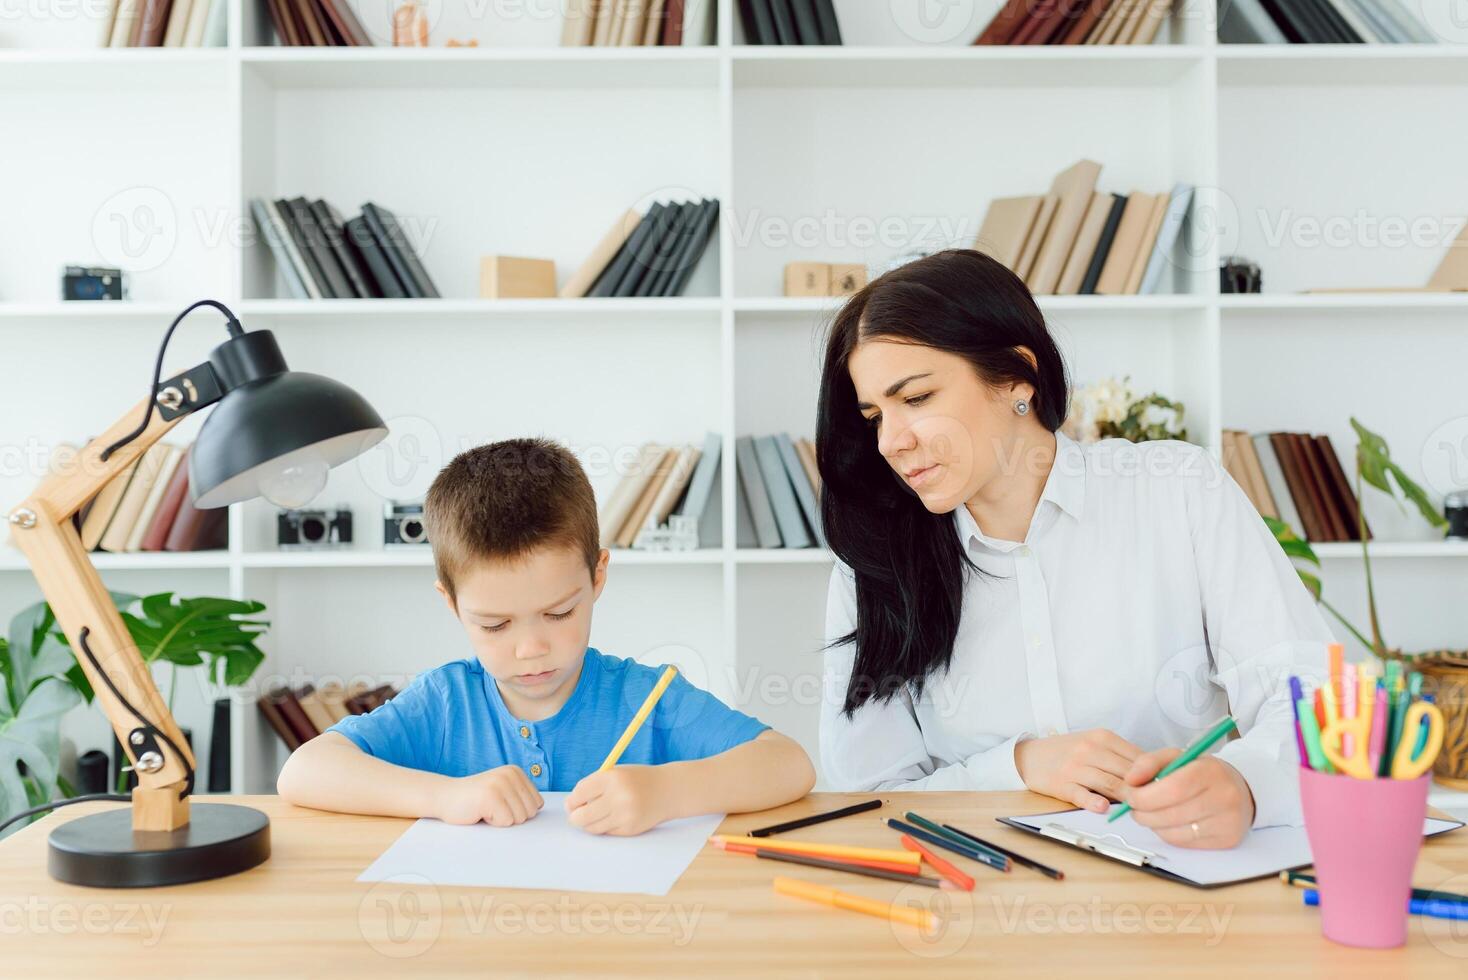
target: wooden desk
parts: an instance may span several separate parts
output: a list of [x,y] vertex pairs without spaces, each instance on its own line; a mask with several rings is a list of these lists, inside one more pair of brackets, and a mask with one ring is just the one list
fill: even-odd
[[[1207,891],[1179,885],[994,824],[994,816],[1055,810],[1055,801],[1028,793],[887,794],[889,813],[912,808],[969,828],[1065,871],[1059,883],[1017,866],[1009,875],[973,866],[979,887],[970,895],[924,889],[706,850],[665,898],[462,888],[403,883],[357,884],[355,877],[411,823],[400,819],[348,816],[296,808],[269,796],[229,798],[265,810],[273,821],[273,859],[234,878],[152,891],[99,890],[58,884],[45,871],[46,834],[59,823],[111,803],[67,807],[0,844],[0,975],[7,977],[216,975],[261,977],[516,973],[963,976],[1199,976],[1462,977],[1468,974],[1468,923],[1413,917],[1408,947],[1391,951],[1349,950],[1321,938],[1317,911],[1302,907],[1301,892],[1271,880]],[[786,874],[885,899],[911,896],[949,902],[952,916],[942,937],[926,941],[906,927],[773,894],[774,875]],[[1468,893],[1468,830],[1425,842],[1416,883]],[[894,847],[897,838],[873,813],[799,831],[799,837]],[[731,833],[860,800],[859,795],[819,794],[772,812],[728,818],[721,829]]]

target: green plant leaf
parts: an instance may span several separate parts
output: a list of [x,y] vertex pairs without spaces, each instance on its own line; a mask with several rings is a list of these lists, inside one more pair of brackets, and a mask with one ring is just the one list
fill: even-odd
[[1389,447],[1381,436],[1365,428],[1355,417],[1349,419],[1358,436],[1357,458],[1362,480],[1385,493],[1400,504],[1398,493],[1414,504],[1424,519],[1434,527],[1446,527],[1447,520],[1432,502],[1424,490],[1391,460]]
[[182,666],[195,666],[210,661],[212,677],[223,667],[227,683],[238,685],[248,679],[264,658],[255,641],[268,627],[268,621],[248,618],[264,610],[264,604],[255,601],[205,597],[176,599],[172,592],[146,596],[138,605],[139,613],[123,612],[123,618],[145,662],[161,661]]
[[61,717],[81,702],[80,694],[62,679],[52,678],[36,685],[23,700],[18,711],[12,713],[8,705],[0,705],[0,820],[32,805],[32,797],[19,773],[19,763],[24,762],[36,787],[35,794],[42,800],[50,799],[57,786],[57,761],[60,745],[59,727]]

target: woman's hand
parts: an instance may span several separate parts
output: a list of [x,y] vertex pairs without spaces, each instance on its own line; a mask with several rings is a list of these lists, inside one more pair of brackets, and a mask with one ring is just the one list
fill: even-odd
[[1125,791],[1124,779],[1143,752],[1139,747],[1107,729],[1093,729],[1083,732],[1025,740],[1016,745],[1014,755],[1017,770],[1029,789],[1098,813],[1106,812],[1110,800],[1121,800]]
[[1126,802],[1130,804],[1135,822],[1154,830],[1165,842],[1182,847],[1222,849],[1234,847],[1241,842],[1253,824],[1255,808],[1251,790],[1241,774],[1229,764],[1213,756],[1202,756],[1154,783],[1155,774],[1180,754],[1181,749],[1169,748],[1143,754],[1137,758],[1126,775]]

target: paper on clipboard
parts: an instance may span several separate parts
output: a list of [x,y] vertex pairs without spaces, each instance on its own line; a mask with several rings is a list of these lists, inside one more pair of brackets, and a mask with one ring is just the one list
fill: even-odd
[[[1188,883],[1208,887],[1275,875],[1282,871],[1310,864],[1313,859],[1304,827],[1266,827],[1252,830],[1240,846],[1227,850],[1207,850],[1183,848],[1166,843],[1151,830],[1135,822],[1129,813],[1109,825],[1106,815],[1080,809],[1053,813],[1006,818],[1004,822],[1137,866],[1159,871]],[[1426,818],[1423,835],[1432,836],[1464,826],[1461,822]]]

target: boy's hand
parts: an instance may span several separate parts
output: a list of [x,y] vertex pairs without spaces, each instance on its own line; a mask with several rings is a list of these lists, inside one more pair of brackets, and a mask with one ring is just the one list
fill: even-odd
[[468,776],[454,779],[445,793],[439,797],[436,816],[448,824],[472,824],[482,821],[493,826],[510,826],[526,822],[543,807],[543,799],[522,769],[512,765],[506,765]]
[[643,765],[622,765],[588,775],[577,784],[566,801],[570,823],[589,833],[628,836],[641,834],[671,816],[671,790],[664,767]]

